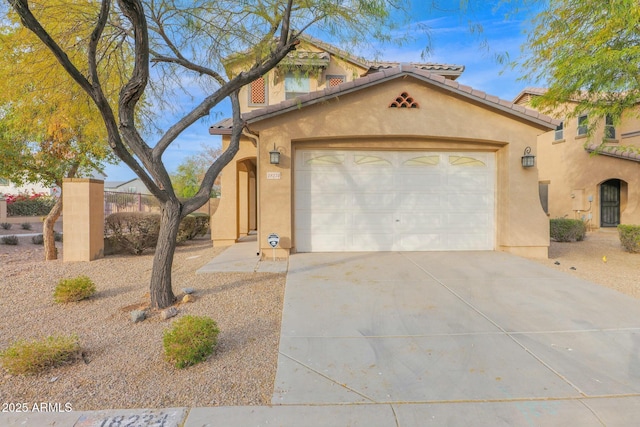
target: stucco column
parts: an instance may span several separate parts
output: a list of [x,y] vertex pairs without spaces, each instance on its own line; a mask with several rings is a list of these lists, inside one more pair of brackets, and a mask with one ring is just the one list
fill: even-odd
[[76,261],[92,261],[103,257],[104,245],[104,184],[102,180],[79,178],[72,178],[63,180],[63,228],[64,232],[63,249],[63,262]]
[[0,220],[5,220],[7,217],[7,203],[5,198],[1,197],[0,198]]

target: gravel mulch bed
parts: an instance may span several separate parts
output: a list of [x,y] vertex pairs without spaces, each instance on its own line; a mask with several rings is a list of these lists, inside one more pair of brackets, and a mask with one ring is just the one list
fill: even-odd
[[[640,254],[628,253],[622,249],[616,229],[600,229],[599,231],[587,233],[586,240],[579,242],[552,242],[549,251],[549,259],[537,260],[553,269],[565,272],[597,284],[607,287],[636,298],[640,298]],[[602,257],[606,257],[606,261]]]
[[[0,245],[0,349],[5,349],[17,339],[33,339],[55,334],[77,334],[84,351],[83,360],[36,375],[13,376],[0,369],[0,401],[33,404],[38,402],[71,403],[73,410],[232,405],[269,405],[275,379],[285,279],[285,274],[232,273],[196,275],[195,271],[221,251],[213,248],[209,238],[196,239],[177,249],[174,262],[173,289],[180,299],[184,287],[195,288],[196,301],[177,305],[179,316],[163,321],[156,312],[143,322],[132,324],[129,311],[144,306],[148,299],[148,287],[153,255],[131,256],[111,256],[92,262],[63,263],[60,259],[44,263],[41,246],[33,245],[28,237],[22,237],[18,246]],[[209,316],[216,321],[220,330],[216,352],[207,361],[186,369],[177,369],[163,359],[162,334],[174,320],[186,314]],[[59,279],[87,275],[95,282],[99,293],[88,300],[62,305],[53,303],[53,291]]]

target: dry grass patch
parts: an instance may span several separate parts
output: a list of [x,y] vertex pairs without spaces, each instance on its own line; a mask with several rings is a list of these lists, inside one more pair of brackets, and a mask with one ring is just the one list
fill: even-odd
[[79,358],[82,353],[77,335],[69,336],[50,336],[40,340],[27,341],[21,340],[16,342],[4,351],[0,353],[0,361],[2,365],[9,373],[14,375],[35,374],[43,372],[50,368],[73,362]]
[[63,303],[76,302],[91,297],[96,291],[96,286],[90,278],[86,276],[79,276],[79,277],[68,279],[64,279],[59,282],[54,291],[54,301],[57,303]]

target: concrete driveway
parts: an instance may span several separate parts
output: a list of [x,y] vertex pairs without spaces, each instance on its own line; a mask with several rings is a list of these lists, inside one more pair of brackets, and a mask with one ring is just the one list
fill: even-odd
[[272,400],[273,405],[339,405],[335,416],[344,412],[365,425],[423,426],[428,425],[578,425],[583,426],[636,425],[640,416],[640,301],[600,286],[569,276],[528,260],[500,252],[426,252],[417,253],[321,253],[292,255],[289,262],[275,390]]

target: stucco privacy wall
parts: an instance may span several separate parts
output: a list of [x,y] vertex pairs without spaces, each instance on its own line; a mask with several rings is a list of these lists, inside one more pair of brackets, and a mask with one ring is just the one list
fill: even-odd
[[63,181],[63,204],[64,208],[63,223],[64,236],[63,245],[63,254],[64,262],[73,261],[91,261],[103,257],[104,241],[104,182],[100,180],[80,178],[70,178]]

